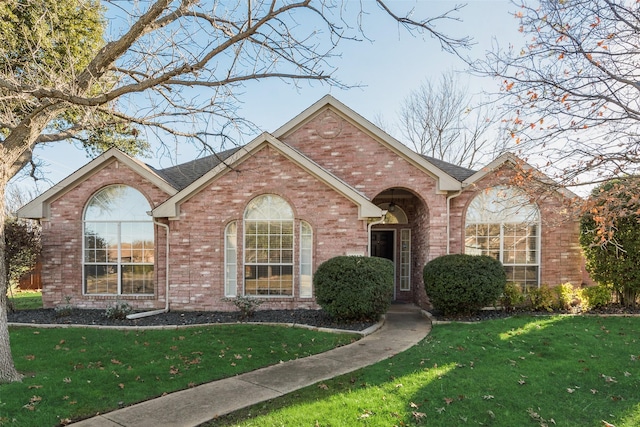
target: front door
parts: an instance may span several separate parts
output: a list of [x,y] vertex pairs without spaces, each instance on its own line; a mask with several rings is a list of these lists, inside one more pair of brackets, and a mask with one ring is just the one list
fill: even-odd
[[371,256],[385,258],[394,262],[394,288],[393,299],[396,300],[395,277],[395,261],[394,252],[395,254],[394,235],[395,235],[393,230],[371,230]]
[[379,257],[388,259],[394,262],[394,231],[384,230],[386,231],[380,231],[372,230],[371,235],[371,256]]

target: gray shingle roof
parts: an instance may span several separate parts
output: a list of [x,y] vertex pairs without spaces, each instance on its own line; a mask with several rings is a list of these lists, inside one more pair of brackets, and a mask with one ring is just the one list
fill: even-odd
[[425,155],[420,155],[434,165],[457,180],[462,182],[463,181],[477,172],[477,171],[463,167],[441,160]]
[[[157,169],[147,165],[176,189],[181,190],[185,188],[206,173],[217,166],[243,147],[234,147],[234,148],[174,166],[162,169]],[[440,160],[426,155],[420,155],[425,159],[443,171],[459,181],[463,181],[475,173],[476,171]]]
[[155,172],[177,189],[182,190],[206,173],[217,166],[243,147],[234,147],[234,148],[218,153],[197,159],[181,164],[167,168],[159,169],[152,168]]

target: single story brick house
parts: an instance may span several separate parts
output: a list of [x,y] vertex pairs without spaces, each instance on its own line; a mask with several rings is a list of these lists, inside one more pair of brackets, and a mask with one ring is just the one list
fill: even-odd
[[312,277],[319,264],[337,255],[380,256],[394,260],[396,271],[394,299],[429,306],[422,279],[422,267],[431,259],[449,253],[489,254],[502,260],[510,280],[529,286],[570,282],[579,286],[583,279],[583,258],[578,242],[578,222],[567,213],[567,202],[576,196],[566,190],[533,196],[512,185],[518,158],[506,153],[477,172],[415,153],[331,96],[327,95],[271,134],[263,133],[249,144],[159,171],[114,149],[102,154],[23,207],[18,213],[20,217],[38,219],[42,224],[43,257],[42,276],[44,305],[51,308],[67,302],[79,308],[105,308],[116,301],[128,303],[139,310],[235,310],[224,298],[244,295],[264,298],[263,309],[316,308]]

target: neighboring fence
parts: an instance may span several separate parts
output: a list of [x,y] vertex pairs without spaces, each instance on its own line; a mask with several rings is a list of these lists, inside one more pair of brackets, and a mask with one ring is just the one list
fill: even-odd
[[42,289],[42,285],[41,276],[42,265],[39,260],[34,267],[30,272],[26,273],[20,278],[18,287],[22,290],[37,290]]

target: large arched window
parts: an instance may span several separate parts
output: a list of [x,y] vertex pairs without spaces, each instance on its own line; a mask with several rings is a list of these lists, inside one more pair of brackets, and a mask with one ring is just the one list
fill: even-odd
[[251,200],[245,210],[244,217],[244,295],[279,296],[293,296],[294,234],[294,218],[292,208],[283,198],[270,194],[266,194]]
[[85,294],[130,295],[154,293],[154,228],[152,219],[147,213],[150,209],[149,203],[140,192],[126,185],[113,185],[102,189],[91,198],[85,208],[83,227],[83,277]]
[[465,253],[477,255],[488,255],[500,260],[504,265],[508,281],[520,284],[526,287],[539,286],[539,256],[540,252],[539,233],[540,215],[537,207],[518,189],[504,186],[497,186],[481,192],[475,196],[468,208],[466,216],[465,235]]

